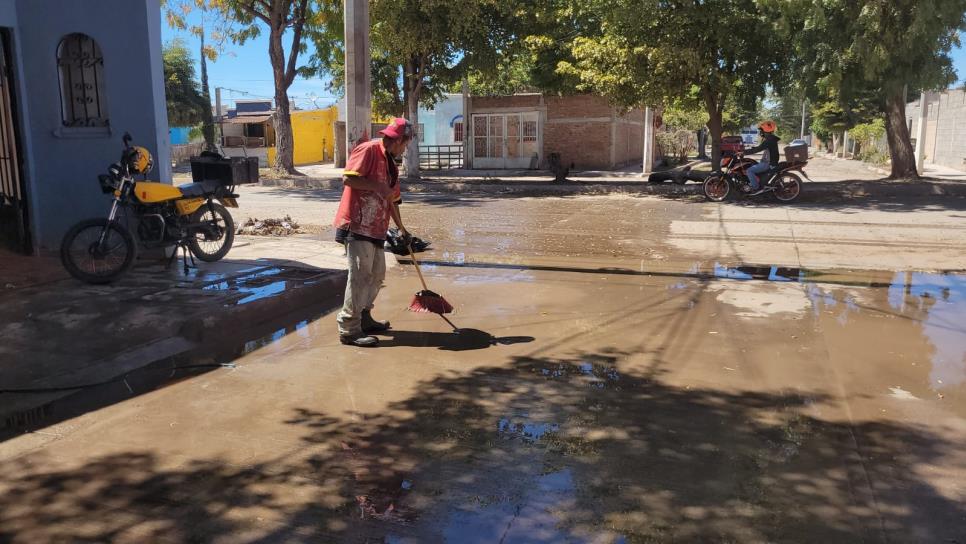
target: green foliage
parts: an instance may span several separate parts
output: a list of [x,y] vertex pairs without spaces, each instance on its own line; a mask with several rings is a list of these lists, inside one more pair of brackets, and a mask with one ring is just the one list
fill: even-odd
[[810,97],[820,102],[833,101],[843,110],[845,119],[836,124],[831,118],[818,124],[822,130],[828,130],[831,124],[853,125],[862,123],[849,115],[871,101],[876,112],[885,116],[893,167],[892,177],[916,177],[914,159],[905,121],[905,88],[912,94],[924,89],[941,89],[956,80],[950,53],[959,43],[959,32],[966,27],[966,0],[758,0],[766,9],[773,12],[777,33],[794,43],[793,61],[787,73],[796,75],[806,86]]
[[194,60],[182,40],[174,40],[164,46],[162,52],[164,69],[165,91],[167,106],[168,123],[172,126],[187,126],[194,125],[202,121],[207,104],[200,91],[194,68]]
[[[370,4],[372,71],[374,112],[401,114],[409,93],[415,93],[423,106],[431,107],[446,91],[457,90],[463,77],[469,75],[477,89],[493,84],[483,78],[506,70],[497,70],[498,63],[507,60],[502,51],[512,50],[513,38],[506,30],[514,18],[513,3],[491,0],[452,2],[440,0],[372,0]],[[303,71],[304,75],[323,75],[331,77],[333,91],[344,91],[344,34],[341,2],[324,2],[319,16],[326,22],[317,26],[311,35],[316,51]],[[502,82],[494,86],[513,88],[512,78],[501,73]]]
[[707,112],[702,109],[696,108],[686,108],[679,104],[666,107],[663,113],[663,120],[666,125],[675,129],[681,129],[691,131],[698,131],[705,127],[709,118]]
[[200,125],[191,127],[189,131],[189,141],[192,142],[198,141],[204,139],[203,127]]
[[602,94],[618,105],[632,107],[648,104],[669,103],[696,94],[709,116],[708,124],[714,141],[720,140],[726,109],[734,114],[729,119],[731,125],[741,125],[752,112],[757,112],[757,100],[763,96],[767,84],[778,77],[780,64],[785,53],[771,32],[757,32],[753,30],[768,24],[768,19],[753,0],[713,0],[702,2],[668,2],[657,0],[596,0],[586,2],[586,8],[600,15],[598,35],[581,35],[570,41],[574,62],[560,61],[558,71],[579,80],[578,89]]
[[854,126],[850,131],[850,136],[860,143],[867,144],[880,139],[885,135],[885,124],[883,118],[878,118],[870,122]]
[[696,136],[694,131],[683,129],[672,132],[660,132],[656,134],[656,141],[668,165],[671,166],[687,162],[689,155],[696,149]]

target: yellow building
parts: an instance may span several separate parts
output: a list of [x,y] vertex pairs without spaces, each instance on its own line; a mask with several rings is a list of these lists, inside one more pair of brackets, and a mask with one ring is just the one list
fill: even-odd
[[[334,160],[335,148],[335,132],[334,127],[338,117],[338,109],[334,106],[324,110],[292,111],[290,115],[291,119],[294,143],[294,162],[295,166],[324,162],[330,162]],[[275,154],[275,147],[269,147],[267,151],[268,165],[274,164]]]

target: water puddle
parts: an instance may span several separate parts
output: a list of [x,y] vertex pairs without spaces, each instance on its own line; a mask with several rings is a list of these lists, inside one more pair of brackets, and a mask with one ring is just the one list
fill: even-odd
[[938,390],[966,383],[966,276],[954,274],[935,274],[909,272],[896,273],[888,290],[888,304],[896,311],[917,321],[923,334],[934,348],[931,359],[932,367],[929,377],[933,388]]
[[525,487],[520,497],[512,493],[493,497],[478,497],[478,508],[454,511],[448,517],[443,532],[444,542],[458,542],[467,544],[504,542],[524,543],[565,542],[569,543],[614,542],[613,535],[601,534],[588,534],[584,531],[577,535],[562,518],[577,507],[575,478],[570,468],[552,470],[521,482]]
[[[900,339],[914,357],[921,354],[930,366],[928,380],[931,390],[940,391],[966,384],[966,274],[950,272],[842,271],[827,271],[771,266],[725,266],[715,262],[712,274],[714,278],[743,281],[715,284],[709,289],[717,294],[718,300],[736,308],[736,316],[765,318],[778,314],[802,316],[810,311],[815,320],[827,315],[834,318],[838,325],[858,338],[862,335],[874,336],[875,326],[884,331],[881,319],[900,319],[898,323],[889,325],[890,340]],[[920,398],[896,385],[888,394],[894,399],[909,400]],[[899,355],[890,354],[884,360],[892,363]],[[917,343],[924,341],[927,348],[918,348]],[[915,361],[904,361],[903,364],[915,365]],[[874,352],[876,347],[870,344],[869,351]]]
[[272,267],[265,269],[261,269],[255,272],[215,282],[202,288],[206,291],[228,291],[235,292],[241,295],[232,305],[243,305],[277,296],[291,289],[306,285],[310,285],[321,278],[326,273],[310,270],[281,267]]
[[586,361],[576,365],[563,363],[531,369],[533,371],[549,379],[558,380],[579,380],[596,389],[619,388],[621,376],[617,369],[611,364],[605,364]]
[[517,438],[530,443],[538,441],[548,433],[553,432],[557,432],[560,428],[559,424],[553,423],[539,423],[535,422],[521,421],[516,418],[505,417],[500,419],[497,426],[498,433],[503,437],[509,439]]

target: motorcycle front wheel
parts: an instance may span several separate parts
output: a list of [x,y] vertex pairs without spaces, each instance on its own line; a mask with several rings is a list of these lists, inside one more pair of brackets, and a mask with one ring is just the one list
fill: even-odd
[[70,229],[64,237],[61,246],[61,262],[70,275],[79,280],[93,284],[104,284],[112,282],[129,270],[136,260],[137,246],[133,237],[127,229],[116,221],[109,221],[105,218],[100,218],[82,221]]
[[235,234],[233,218],[224,206],[213,202],[209,208],[208,204],[204,205],[191,216],[191,223],[204,225],[191,230],[189,234],[188,246],[195,257],[204,262],[216,262],[224,258],[232,247]]
[[713,202],[722,202],[727,199],[731,191],[731,185],[728,180],[723,175],[713,174],[704,181],[704,193],[707,199]]

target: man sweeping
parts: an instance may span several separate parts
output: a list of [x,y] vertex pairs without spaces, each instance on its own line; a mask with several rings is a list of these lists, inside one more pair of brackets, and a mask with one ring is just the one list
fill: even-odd
[[391,218],[406,241],[411,237],[402,222],[399,207],[401,195],[398,171],[394,158],[404,153],[413,137],[413,127],[406,119],[396,118],[387,128],[379,132],[383,139],[367,141],[354,148],[347,162],[343,177],[344,189],[334,223],[336,230],[336,241],[345,244],[348,261],[348,277],[343,308],[337,318],[341,343],[359,347],[375,347],[379,340],[371,334],[388,331],[390,323],[375,320],[370,313],[385,277],[385,258],[383,247]]

